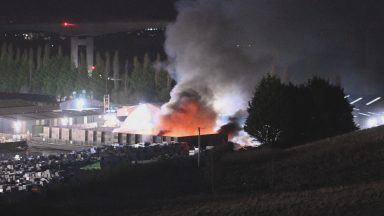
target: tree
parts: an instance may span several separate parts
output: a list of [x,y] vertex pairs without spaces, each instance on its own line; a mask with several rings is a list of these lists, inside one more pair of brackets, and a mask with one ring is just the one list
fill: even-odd
[[88,72],[86,57],[85,53],[83,52],[81,53],[80,54],[80,63],[75,74],[76,74],[75,78],[76,84],[74,89],[72,90],[76,91],[80,91],[85,90],[89,92],[92,87],[92,86],[90,82],[91,80],[89,75]]
[[29,88],[28,83],[29,78],[28,74],[29,62],[28,63],[29,50],[27,49],[25,49],[22,55],[18,61],[17,74],[17,91],[20,92],[24,93],[28,92]]
[[137,57],[134,57],[133,62],[133,70],[130,77],[129,81],[130,93],[132,100],[131,102],[152,101],[156,100],[156,94],[155,81],[154,70],[153,66],[150,62],[148,54],[144,58],[143,64],[141,64]]
[[143,68],[137,56],[136,55],[133,59],[133,68],[130,79],[129,80],[129,90],[132,102],[139,102],[141,96],[143,95],[139,94],[145,90],[142,88],[143,84],[142,80],[143,74]]
[[43,61],[42,59],[43,63],[43,66],[47,66],[49,63],[49,62],[51,55],[50,50],[51,52],[50,47],[48,44],[45,44],[44,48]]
[[109,91],[109,87],[108,85],[109,79],[111,68],[111,61],[109,52],[106,52],[105,57],[105,68],[104,66],[105,70],[104,72],[105,80],[105,93],[108,93]]
[[1,76],[0,83],[0,89],[1,91],[5,91],[7,89],[7,85],[9,85],[7,74],[7,64],[6,62],[8,58],[8,45],[7,43],[3,43],[3,44],[1,47],[0,65]]
[[254,96],[249,104],[248,111],[249,115],[246,121],[244,129],[252,136],[263,144],[271,145],[277,147],[289,147],[324,138],[352,131],[357,129],[353,121],[352,108],[346,99],[343,91],[340,87],[331,85],[328,81],[316,77],[308,81],[305,85],[295,86],[290,83],[284,85],[277,76],[267,75],[260,82],[256,88]]
[[42,59],[42,64],[40,69],[38,72],[40,73],[40,77],[42,84],[40,92],[44,94],[51,95],[56,95],[57,93],[57,87],[58,77],[56,73],[57,73],[58,67],[59,61],[58,63],[58,58],[56,57],[51,56],[51,52],[50,48],[51,47],[46,44],[44,47],[44,51]]
[[129,74],[129,60],[127,59],[124,66],[124,92],[127,93],[128,91]]
[[1,47],[1,50],[0,61],[5,61],[7,57],[7,47],[8,47],[7,43],[3,43]]
[[7,58],[7,63],[10,64],[11,64],[11,63],[14,59],[14,48],[12,43],[10,43],[9,45],[8,43]]
[[95,65],[95,69],[92,74],[91,79],[92,83],[91,87],[93,91],[94,95],[94,97],[100,100],[102,100],[104,93],[105,95],[106,88],[105,90],[106,80],[107,78],[105,72],[105,63],[99,51],[96,54]]
[[308,136],[313,140],[319,139],[353,131],[357,129],[357,128],[353,120],[353,116],[352,114],[353,108],[345,97],[344,91],[341,87],[333,85],[328,81],[317,77],[314,77],[308,81],[305,87],[307,92],[308,102],[309,105],[308,110],[310,114],[310,118],[308,126],[306,127]]
[[32,91],[32,81],[35,68],[35,66],[34,53],[32,48],[29,49],[28,60],[28,72],[29,76],[28,83],[29,91]]
[[63,96],[70,95],[75,89],[74,83],[76,83],[76,80],[78,75],[78,71],[76,71],[74,65],[71,60],[68,56],[64,56],[60,54],[60,50],[58,51],[57,60],[57,68],[56,66],[57,74],[57,93],[58,95]]
[[161,62],[161,57],[159,53],[156,55],[155,66],[154,64],[155,70],[155,85],[157,88],[161,86],[159,82],[160,73],[161,71],[159,66]]
[[283,141],[283,140],[288,141],[284,136],[289,134],[285,131],[289,128],[289,124],[294,122],[288,122],[296,114],[292,113],[291,105],[288,99],[294,90],[295,90],[293,86],[284,85],[278,77],[269,74],[262,79],[256,88],[253,98],[249,104],[248,112],[249,116],[246,121],[244,129],[252,136],[263,144],[275,146],[281,146]]
[[57,53],[57,57],[62,58],[63,56],[63,54],[62,47],[59,45]]
[[113,75],[114,87],[114,91],[117,91],[119,88],[120,68],[119,55],[118,51],[115,51],[113,59]]
[[[31,48],[23,50],[18,47],[14,47],[12,43],[3,43],[0,49],[0,73],[2,77],[0,80],[0,91],[15,92],[29,92],[39,94],[62,96],[68,95],[73,91],[85,90],[92,91],[94,96],[101,100],[103,95],[107,92],[115,95],[116,102],[164,101],[169,97],[168,78],[167,72],[155,67],[148,54],[145,54],[142,62],[135,56],[132,66],[126,61],[122,78],[123,82],[119,83],[120,77],[120,67],[119,54],[116,50],[112,58],[107,51],[105,55],[105,60],[100,53],[96,54],[96,69],[89,74],[86,59],[84,53],[80,53],[80,63],[77,69],[68,56],[64,56],[61,46],[55,51],[48,45],[38,46],[37,49]],[[109,85],[108,79],[113,72],[114,85]],[[158,55],[157,62],[160,62],[160,55]]]
[[38,46],[36,53],[36,61],[37,69],[39,70],[42,66],[42,61],[43,63],[42,56],[42,50],[41,46]]
[[165,102],[169,100],[170,98],[170,90],[171,90],[169,81],[170,82],[171,80],[168,71],[164,70],[161,66],[161,58],[160,54],[157,54],[157,55],[154,67],[155,78],[156,96],[156,100],[161,102]]
[[36,75],[32,76],[31,88],[32,92],[37,93],[42,93],[41,91],[42,87],[43,83],[42,85],[43,74],[41,70],[42,68],[42,49],[39,45],[36,51],[36,65],[35,74]]

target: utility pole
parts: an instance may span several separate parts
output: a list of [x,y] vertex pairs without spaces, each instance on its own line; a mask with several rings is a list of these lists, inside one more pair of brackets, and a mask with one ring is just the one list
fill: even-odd
[[201,141],[200,132],[201,128],[199,126],[198,129],[198,168],[200,168],[200,160],[201,146]]

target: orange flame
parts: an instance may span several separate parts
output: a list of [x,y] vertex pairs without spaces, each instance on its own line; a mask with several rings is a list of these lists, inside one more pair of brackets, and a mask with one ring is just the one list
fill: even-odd
[[201,127],[201,134],[210,134],[215,133],[215,127],[217,115],[215,111],[211,108],[209,106],[205,105],[195,98],[186,97],[182,97],[176,103],[171,105],[172,112],[169,114],[160,116],[158,124],[156,128],[159,133],[163,135],[180,137],[181,136],[189,136],[198,134],[198,128]]

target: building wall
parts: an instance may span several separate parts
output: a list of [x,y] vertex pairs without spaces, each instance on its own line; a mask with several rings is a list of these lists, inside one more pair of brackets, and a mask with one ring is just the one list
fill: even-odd
[[104,143],[108,144],[112,144],[113,142],[113,133],[111,132],[105,132],[105,142]]
[[94,142],[93,138],[94,140],[94,131],[92,130],[88,130],[87,137],[88,144],[89,143],[93,143]]
[[67,141],[71,140],[70,139],[69,134],[70,136],[70,129],[68,128],[62,128],[62,140]]
[[127,144],[131,145],[134,144],[135,144],[135,134],[127,134]]
[[61,128],[56,127],[52,127],[51,130],[51,139],[56,139],[56,140],[60,139],[60,134]]
[[32,128],[32,136],[41,136],[39,135],[43,133],[43,128],[45,127],[38,125],[34,125]]
[[72,129],[72,140],[78,142],[84,142],[86,141],[85,137],[86,133],[86,130],[76,129]]
[[113,133],[110,131],[99,131],[83,129],[70,128],[60,127],[37,126],[42,128],[43,137],[55,140],[67,141],[65,143],[72,141],[76,145],[85,145],[91,144],[96,145],[117,143],[122,144],[126,144],[130,145],[140,143],[160,143],[165,141],[169,142],[173,141],[177,141],[177,138],[173,137],[158,136],[148,135],[135,134],[119,133]]
[[30,122],[20,121],[21,123],[19,130],[20,131],[15,131],[15,126],[14,128],[15,123],[17,120],[2,118],[0,118],[0,133],[9,134],[24,134],[28,132],[26,131],[32,131],[32,128],[28,126],[32,125]]
[[43,135],[45,138],[49,138],[49,135],[50,127],[43,127]]

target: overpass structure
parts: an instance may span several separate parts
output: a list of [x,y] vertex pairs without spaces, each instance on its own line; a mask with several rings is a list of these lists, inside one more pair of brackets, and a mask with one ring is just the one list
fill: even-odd
[[64,36],[70,37],[71,45],[71,59],[74,65],[77,67],[79,66],[80,56],[79,49],[85,50],[86,62],[88,72],[92,71],[94,64],[94,37],[101,35],[132,31],[143,29],[162,29],[167,26],[168,22],[162,21],[139,21],[135,22],[98,22],[76,23],[65,22],[61,23],[24,24],[18,24],[0,25],[0,32],[22,31],[45,32],[53,33]]

